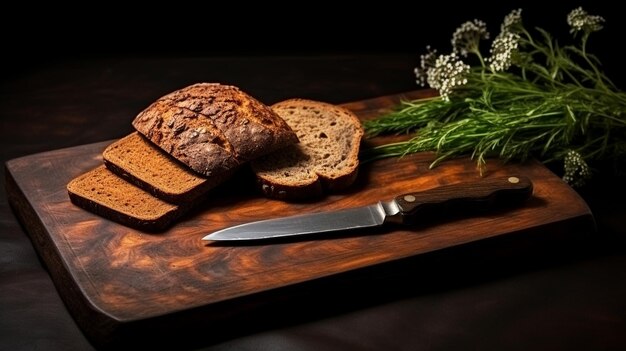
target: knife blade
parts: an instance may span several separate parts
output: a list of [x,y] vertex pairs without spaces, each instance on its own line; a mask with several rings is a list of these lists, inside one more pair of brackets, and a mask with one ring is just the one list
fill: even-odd
[[451,210],[476,209],[487,209],[499,205],[508,205],[518,203],[531,197],[533,189],[532,182],[525,176],[507,176],[494,178],[483,178],[479,180],[442,186],[422,191],[404,194],[387,201],[382,201],[363,207],[345,209],[336,211],[315,213],[250,222],[222,229],[205,236],[202,240],[215,241],[237,241],[266,239],[340,231],[380,226],[390,222],[409,224],[415,223],[423,217],[428,218],[432,213]]

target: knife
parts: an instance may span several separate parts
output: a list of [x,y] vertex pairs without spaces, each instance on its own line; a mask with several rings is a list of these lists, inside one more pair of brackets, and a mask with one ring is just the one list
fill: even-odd
[[252,222],[229,227],[206,235],[202,240],[219,241],[240,241],[266,239],[303,235],[381,226],[386,223],[394,223],[411,224],[427,218],[436,212],[485,209],[519,203],[531,196],[533,188],[532,182],[525,176],[508,176],[494,178],[484,178],[474,181],[442,186],[427,190],[400,195],[389,201],[381,201],[367,206],[328,212],[314,213]]

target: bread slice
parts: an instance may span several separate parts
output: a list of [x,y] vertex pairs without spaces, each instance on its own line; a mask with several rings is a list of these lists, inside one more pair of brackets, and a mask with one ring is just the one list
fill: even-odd
[[201,199],[207,192],[227,179],[234,171],[229,171],[209,178],[199,175],[157,147],[137,132],[133,133],[109,145],[103,152],[104,163],[107,168],[119,176],[161,199],[171,203],[188,203]]
[[173,92],[162,97],[139,114],[133,121],[134,128],[161,148],[195,171],[206,176],[212,176],[224,173],[260,156],[297,142],[297,136],[291,129],[274,111],[234,86],[211,83],[199,83]]
[[127,226],[146,231],[160,231],[171,225],[175,219],[182,215],[186,208],[168,203],[155,197],[115,175],[102,165],[77,177],[68,183],[67,188],[71,202],[84,209]]
[[287,122],[297,135],[301,142],[250,162],[265,196],[285,200],[297,200],[318,197],[327,192],[339,191],[351,185],[356,178],[359,164],[358,156],[363,129],[359,119],[350,111],[341,107],[321,102],[299,99],[293,99],[273,104],[272,109]]

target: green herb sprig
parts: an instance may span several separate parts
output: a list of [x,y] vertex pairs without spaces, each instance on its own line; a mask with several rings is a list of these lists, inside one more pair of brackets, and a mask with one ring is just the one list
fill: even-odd
[[[603,17],[589,15],[580,7],[568,14],[567,21],[575,38],[579,36],[578,45],[561,46],[544,30],[537,28],[538,39],[534,37],[522,25],[521,10],[515,10],[505,17],[499,35],[493,40],[489,57],[483,57],[479,49],[479,41],[489,38],[485,23],[477,20],[465,23],[455,31],[452,41],[454,51],[448,55],[439,55],[428,46],[427,53],[421,56],[421,65],[415,69],[417,82],[439,90],[439,97],[404,102],[397,110],[365,123],[366,132],[369,137],[387,133],[416,133],[414,137],[407,141],[383,145],[366,150],[365,159],[372,159],[402,155],[422,151],[436,151],[438,155],[432,167],[451,157],[469,154],[483,172],[488,157],[499,157],[507,161],[536,157],[545,162],[564,161],[564,180],[574,186],[581,186],[591,177],[590,162],[599,160],[623,161],[626,154],[626,94],[621,91],[600,71],[600,61],[586,50],[589,34],[602,29]],[[479,64],[471,67],[461,60],[469,54],[475,55]]]

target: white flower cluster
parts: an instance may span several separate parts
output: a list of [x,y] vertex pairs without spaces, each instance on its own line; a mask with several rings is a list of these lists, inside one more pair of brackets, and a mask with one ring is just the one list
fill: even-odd
[[449,93],[456,87],[461,86],[467,83],[467,76],[470,70],[470,66],[466,64],[454,53],[447,55],[441,55],[436,59],[434,67],[427,70],[427,81],[430,87],[438,90],[443,100],[449,101]]
[[592,32],[598,31],[603,28],[602,24],[605,20],[603,17],[590,15],[581,7],[578,7],[570,12],[567,17],[567,23],[570,25],[572,33],[583,31],[588,34]]
[[489,62],[492,72],[505,71],[512,65],[514,53],[518,50],[520,37],[517,33],[522,24],[521,9],[514,10],[505,17],[501,26],[501,32],[494,40],[490,49],[491,57],[487,58],[487,62]]
[[564,181],[572,186],[577,187],[584,185],[587,180],[591,177],[591,172],[589,167],[582,157],[577,151],[569,150],[564,159],[564,166],[565,172],[563,178]]
[[[451,55],[437,55],[437,51],[427,47],[427,53],[420,56],[420,66],[414,69],[417,84],[424,86],[428,85],[432,88],[437,89],[444,100],[449,100],[449,94],[456,87],[466,84],[468,75],[471,68],[461,60],[460,56],[466,57],[470,53],[474,53],[481,57],[479,48],[480,40],[489,39],[490,35],[485,22],[476,19],[464,23],[455,30],[451,41],[453,50]],[[493,40],[490,50],[490,56],[485,59],[493,73],[507,70],[514,64],[521,65],[529,59],[519,47],[525,44],[524,33],[528,35],[523,27],[522,18],[522,9],[515,9],[505,16],[500,28],[502,32]],[[570,12],[566,19],[574,32],[583,30],[587,34],[601,29],[604,18],[597,16],[591,16],[580,7]]]
[[479,43],[481,39],[489,39],[489,33],[487,30],[485,22],[476,19],[473,21],[469,21],[464,23],[459,27],[456,30],[451,41],[454,52],[463,56],[466,57],[469,52],[477,52],[479,47]]
[[501,26],[501,32],[517,32],[519,27],[522,23],[522,19],[521,15],[522,9],[515,9],[505,17]]
[[495,38],[490,49],[491,57],[487,58],[491,69],[495,72],[508,70],[507,69],[511,66],[513,53],[518,49],[520,36],[517,34],[506,31],[503,31]]
[[428,70],[434,67],[437,59],[437,50],[433,48],[432,50],[430,46],[426,46],[427,53],[420,55],[420,67],[416,67],[414,70],[416,77],[416,83],[423,87],[426,85],[428,77]]

